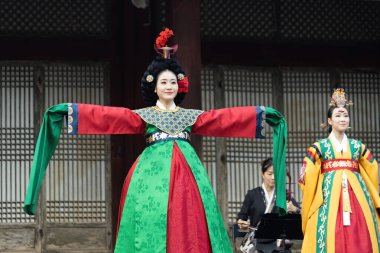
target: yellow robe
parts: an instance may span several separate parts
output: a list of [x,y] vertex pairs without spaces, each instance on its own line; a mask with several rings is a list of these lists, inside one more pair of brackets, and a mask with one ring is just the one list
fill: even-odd
[[[302,221],[302,229],[304,234],[304,238],[302,248],[302,253],[311,253],[318,252],[335,253],[335,227],[338,208],[342,186],[342,175],[344,171],[350,184],[361,207],[366,221],[372,245],[372,252],[379,252],[380,236],[379,226],[380,222],[380,205],[378,175],[378,166],[370,151],[359,141],[352,139],[348,140],[347,152],[342,153],[334,149],[331,138],[327,138],[314,143],[308,150],[307,156],[304,158],[303,165],[300,172],[299,184],[303,193],[302,210],[301,209]],[[359,163],[359,173],[350,170],[344,169],[337,170],[332,172],[322,173],[321,166],[323,161],[340,159],[351,159]]]

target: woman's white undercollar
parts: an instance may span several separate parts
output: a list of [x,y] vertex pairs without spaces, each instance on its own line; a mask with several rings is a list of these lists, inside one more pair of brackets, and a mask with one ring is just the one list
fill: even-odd
[[157,99],[156,105],[157,107],[163,110],[172,110],[176,109],[176,106],[174,102],[171,104],[169,108],[167,108],[158,100]]
[[339,142],[339,141],[331,131],[329,138],[330,136],[330,140],[331,139],[336,150],[346,152],[347,150],[348,143],[348,139],[345,133],[342,140],[342,142]]

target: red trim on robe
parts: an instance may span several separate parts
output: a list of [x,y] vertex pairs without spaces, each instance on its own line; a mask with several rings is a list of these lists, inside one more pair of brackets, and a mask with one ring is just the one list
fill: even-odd
[[131,178],[135,169],[139,159],[136,159],[136,160],[130,169],[126,178],[124,182],[120,199],[119,208],[118,220],[117,224],[116,233],[116,237],[114,238],[117,238],[118,233],[122,215],[125,201],[127,194]]
[[373,158],[372,153],[370,153],[367,158],[367,161],[371,162],[372,156]]
[[237,107],[206,111],[199,116],[196,121],[192,128],[192,133],[197,134],[210,136],[231,137],[254,138],[256,137],[256,116],[256,108],[252,106],[248,107]]
[[195,180],[190,167],[187,162],[177,144],[174,141],[170,180],[167,226],[167,253],[183,252],[192,253],[210,253],[212,252],[206,217],[201,197]]
[[335,253],[345,253],[354,252],[367,253],[372,252],[372,246],[369,233],[363,212],[359,203],[349,183],[348,186],[348,190],[350,203],[352,211],[350,216],[351,226],[343,226],[343,195],[341,191],[337,217],[335,233]]
[[78,108],[78,134],[145,134],[145,124],[141,117],[128,108],[105,106],[85,104],[77,104]]
[[315,160],[316,160],[316,154],[309,150],[307,151],[309,156]]

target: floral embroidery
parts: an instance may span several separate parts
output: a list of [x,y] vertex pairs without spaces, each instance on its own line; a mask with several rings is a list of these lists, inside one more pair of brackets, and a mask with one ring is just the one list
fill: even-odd
[[146,142],[148,146],[162,141],[171,140],[177,140],[190,141],[190,132],[186,131],[183,131],[175,135],[171,135],[161,131],[157,131],[145,136],[146,137]]
[[327,150],[324,152],[325,160],[331,160],[333,159],[333,155],[331,149],[331,145],[329,141],[327,140],[329,139],[324,139],[320,141],[321,143]]
[[322,162],[322,173],[332,170],[345,169],[353,171],[359,171],[359,165],[358,161],[350,159],[336,159],[334,160],[329,160]]
[[358,141],[353,139],[352,141],[351,139],[351,144],[353,144],[354,149],[355,147],[355,152],[353,154],[353,159],[357,160],[359,159],[360,151],[361,143]]
[[319,217],[318,221],[317,234],[317,252],[321,253],[325,252],[326,242],[326,234],[327,228],[326,228],[328,220],[328,213],[330,200],[332,183],[335,173],[335,171],[331,172],[329,172],[324,175],[326,175],[323,181],[323,187],[322,185],[323,199],[324,199],[323,204],[320,209],[319,212],[318,217]]

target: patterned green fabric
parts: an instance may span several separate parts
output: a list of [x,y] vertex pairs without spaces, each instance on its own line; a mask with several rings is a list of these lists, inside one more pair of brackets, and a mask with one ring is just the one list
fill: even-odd
[[199,115],[204,112],[200,110],[189,109],[185,109],[180,107],[177,107],[178,110],[168,111],[159,110],[154,107],[141,108],[143,109],[134,110],[134,112],[138,114],[145,122],[155,126],[162,131],[169,134],[174,135],[184,130],[188,127],[193,125]]
[[[333,147],[331,142],[329,138],[327,138],[319,141],[321,149],[322,158],[326,161],[327,160],[331,160],[335,159],[335,155]],[[348,140],[350,147],[351,158],[354,160],[358,161],[360,157],[361,151],[361,142],[357,140],[353,139],[348,139]]]
[[[169,193],[170,175],[171,164],[174,140],[170,140],[155,144],[146,148],[141,155],[131,178],[120,224],[118,237],[115,248],[115,253],[128,252],[137,253],[152,252],[152,244],[154,248],[154,252],[166,252],[166,239],[167,209]],[[176,141],[192,171],[198,186],[203,203],[206,215],[211,243],[213,252],[228,253],[232,252],[232,250],[220,211],[207,173],[193,148],[188,142],[182,141]],[[147,124],[147,134],[158,130],[154,126]]]
[[[328,215],[330,200],[332,187],[336,171],[335,171],[325,173],[322,184],[322,188],[323,198],[324,199],[323,204],[319,209],[318,213],[317,230],[317,245],[316,252],[321,253],[326,252],[327,230],[328,219]],[[331,141],[327,138],[326,138],[319,141],[320,146],[321,150],[322,159],[326,161],[327,160],[331,160],[335,159],[335,155]]]
[[115,248],[115,253],[127,252],[134,253],[152,252],[152,247],[154,247],[154,252],[166,253],[166,237],[167,209],[169,192],[170,172],[173,145],[173,141],[161,142],[146,148],[141,155],[135,169],[131,179],[120,225],[118,237]]
[[350,148],[352,159],[357,161],[358,160],[359,160],[361,153],[361,149],[362,145],[361,141],[359,141],[354,139],[350,139],[348,140],[349,142]]
[[332,145],[331,141],[327,138],[319,141],[320,144],[321,152],[323,160],[331,160],[335,159],[335,154]]
[[198,186],[203,203],[207,220],[210,239],[213,252],[222,253],[229,252],[233,252],[230,244],[228,235],[224,226],[223,219],[218,206],[217,201],[215,197],[213,189],[209,180],[209,177],[206,171],[193,148],[188,142],[177,142],[177,143],[185,157],[192,171]]
[[331,171],[333,172],[327,172],[323,180],[322,187],[323,199],[324,197],[323,205],[319,209],[318,213],[317,232],[317,247],[316,251],[317,253],[321,253],[326,252],[326,246],[327,236],[326,231],[327,233],[328,216],[331,193],[331,192],[336,171]]

